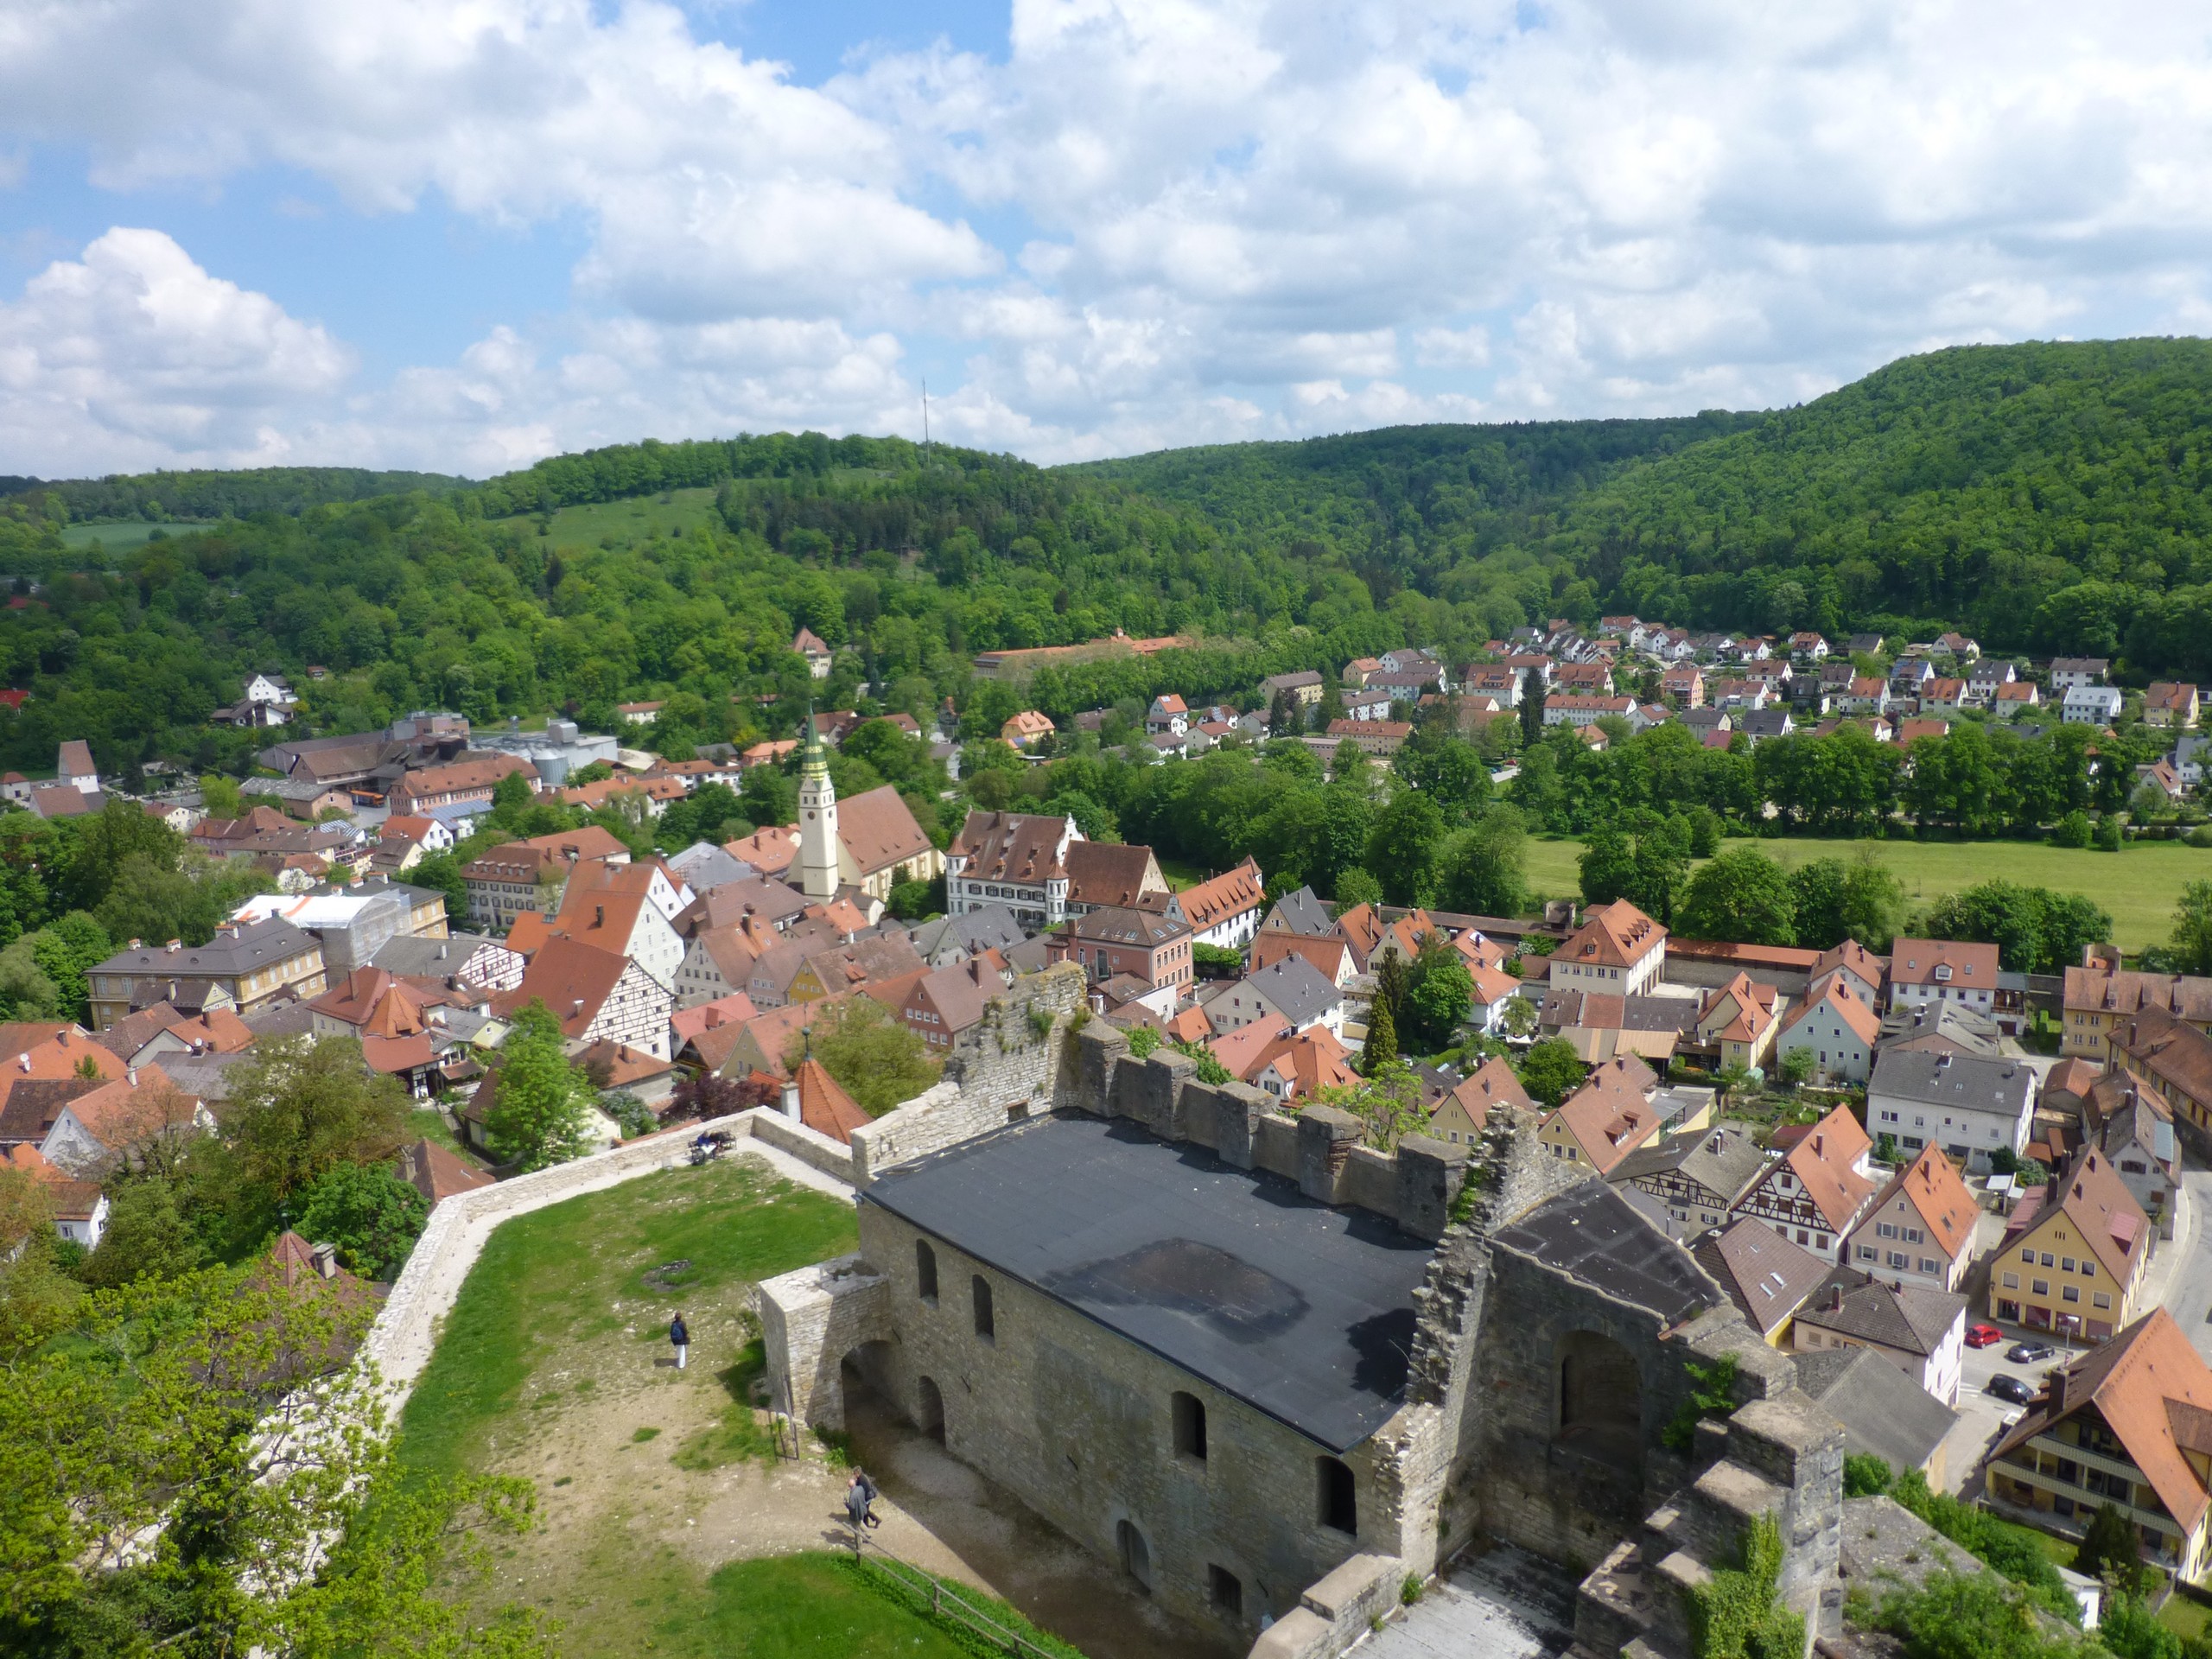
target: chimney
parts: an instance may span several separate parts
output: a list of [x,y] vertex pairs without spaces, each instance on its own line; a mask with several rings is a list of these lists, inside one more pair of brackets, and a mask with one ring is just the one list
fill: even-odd
[[338,1269],[334,1259],[334,1246],[327,1243],[318,1243],[310,1247],[310,1260],[315,1272],[324,1279],[334,1279]]
[[143,949],[143,943],[142,938],[133,938],[128,943],[127,948],[133,950]]
[[137,1068],[129,1066],[126,1070],[126,1082],[127,1085],[133,1088],[137,1087],[138,1073]]
[[180,951],[181,948],[181,940],[177,938],[173,938],[168,941],[164,948],[168,952],[173,953]]
[[18,1063],[21,1070],[26,1073],[31,1072],[32,1064],[29,1052],[26,1052],[18,1056]]
[[572,1001],[572,1016],[580,1016],[583,1014],[585,1007],[584,998],[576,998]]
[[1953,1057],[1948,1051],[1938,1054],[1936,1065],[1938,1071],[1947,1070],[1950,1066]]
[[781,1092],[781,1108],[784,1115],[795,1122],[801,1119],[801,1113],[798,1084],[795,1076],[783,1083]]
[[1831,1283],[1828,1312],[1840,1312],[1843,1303],[1843,1287],[1840,1282]]

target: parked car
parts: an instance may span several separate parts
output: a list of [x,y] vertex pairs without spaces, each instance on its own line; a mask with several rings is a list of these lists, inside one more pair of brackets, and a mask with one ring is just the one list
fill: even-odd
[[2012,1363],[2039,1363],[2055,1357],[2056,1351],[2048,1344],[2026,1341],[2017,1343],[2007,1351],[2005,1357]]
[[2036,1397],[2037,1390],[2030,1384],[2009,1374],[1999,1373],[1992,1376],[1986,1385],[1986,1391],[2003,1400],[2015,1404],[2026,1405]]
[[1997,1327],[1986,1324],[1974,1324],[1967,1329],[1964,1338],[1967,1347],[1980,1349],[1997,1344],[2003,1339],[2002,1333]]

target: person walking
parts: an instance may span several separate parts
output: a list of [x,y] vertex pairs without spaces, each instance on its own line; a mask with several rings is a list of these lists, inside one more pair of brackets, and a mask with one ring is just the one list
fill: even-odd
[[874,1513],[873,1504],[880,1497],[879,1491],[864,1470],[857,1470],[853,1478],[853,1483],[861,1492],[864,1503],[862,1514],[865,1523],[871,1528],[879,1528],[883,1524],[881,1518]]
[[688,1354],[689,1332],[683,1315],[679,1311],[671,1320],[668,1337],[673,1345],[677,1369],[682,1370],[685,1369]]
[[855,1552],[858,1548],[857,1535],[871,1521],[869,1511],[870,1499],[869,1490],[863,1487],[861,1477],[856,1474],[849,1480],[844,1503],[849,1522],[855,1531]]

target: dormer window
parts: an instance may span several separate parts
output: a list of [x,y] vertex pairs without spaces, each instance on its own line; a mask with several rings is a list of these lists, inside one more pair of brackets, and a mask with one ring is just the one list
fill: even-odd
[[1938,982],[1948,982],[1951,977],[1951,969],[1948,964],[1940,964],[1935,969],[1934,976]]

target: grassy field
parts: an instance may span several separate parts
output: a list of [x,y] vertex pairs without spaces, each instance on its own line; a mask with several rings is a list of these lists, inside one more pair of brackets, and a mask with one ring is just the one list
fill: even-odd
[[65,545],[73,548],[84,548],[97,544],[110,551],[134,550],[147,542],[157,530],[172,537],[208,529],[206,524],[131,522],[76,524],[64,527],[60,534]]
[[[530,1471],[537,1481],[546,1527],[504,1548],[486,1595],[524,1600],[562,1623],[565,1654],[660,1659],[952,1659],[972,1650],[881,1571],[816,1548],[715,1564],[686,1547],[683,1529],[709,1510],[715,1471],[773,1455],[748,1402],[762,1347],[738,1310],[747,1283],[852,1249],[855,1230],[850,1205],[773,1177],[755,1161],[665,1172],[512,1219],[496,1230],[472,1272],[402,1419],[399,1457],[404,1470]],[[694,1328],[694,1355],[706,1363],[680,1377],[664,1364],[667,1319],[680,1306]],[[1026,1630],[1017,1613],[990,1602],[992,1615]]]
[[[715,488],[701,487],[668,492],[665,499],[656,496],[561,508],[553,516],[550,540],[556,551],[599,547],[609,537],[619,542],[636,542],[664,534],[686,535],[696,525],[714,520]],[[524,515],[504,522],[534,526],[535,515]]]
[[[1729,842],[1758,847],[1790,868],[1821,856],[1852,857],[1864,845],[1900,877],[1913,906],[1996,877],[2089,895],[2113,915],[2116,943],[2131,951],[2165,941],[2171,931],[2171,912],[2186,882],[2212,877],[2212,851],[2164,841],[2132,844],[2118,853],[2065,849],[2046,844],[2008,842],[1962,843],[1885,841],[1855,842],[1803,838]],[[1545,896],[1565,897],[1577,893],[1580,842],[1567,838],[1532,838],[1529,844],[1529,874],[1533,889]]]

